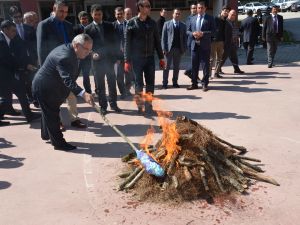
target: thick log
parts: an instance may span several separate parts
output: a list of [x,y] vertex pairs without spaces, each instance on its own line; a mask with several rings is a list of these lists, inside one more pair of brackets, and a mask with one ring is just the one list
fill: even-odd
[[200,170],[201,179],[203,184],[206,191],[209,191],[209,189],[206,178],[205,171],[203,167],[201,167]]
[[125,178],[129,176],[132,172],[133,171],[129,171],[122,173],[118,175],[120,178]]
[[249,163],[244,160],[239,160],[241,163],[256,171],[261,173],[266,172],[258,166],[254,165],[253,165]]
[[267,176],[265,176],[261,174],[255,173],[251,171],[246,170],[243,172],[251,178],[256,180],[265,182],[278,186],[280,186],[280,184],[274,179]]
[[130,152],[130,153],[122,157],[121,160],[123,162],[127,162],[136,157],[136,153],[134,152]]
[[225,192],[225,190],[221,181],[219,177],[219,174],[218,174],[216,169],[212,163],[212,162],[209,155],[208,154],[206,150],[202,149],[201,149],[203,153],[204,158],[205,158],[207,163],[214,175],[218,186],[220,188],[221,192]]
[[190,181],[192,178],[192,176],[188,168],[189,167],[184,166],[183,169],[184,175],[187,181]]
[[215,156],[218,159],[224,163],[233,170],[237,171],[238,173],[243,174],[243,172],[240,168],[235,165],[227,158],[222,154],[219,152],[212,150],[208,150],[208,152]]
[[172,158],[169,166],[167,172],[168,175],[171,176],[173,172],[174,166],[175,168],[175,163],[177,159],[179,154],[176,152],[172,155]]
[[177,177],[174,175],[175,176],[171,176],[172,182],[173,183],[175,188],[177,189],[179,185]]
[[125,186],[125,189],[129,189],[133,187],[138,180],[141,179],[141,178],[145,171],[144,167],[135,177],[132,181]]
[[261,162],[261,160],[249,157],[237,155],[232,155],[231,157],[238,159],[242,159],[250,161],[259,162]]
[[216,136],[214,136],[216,140],[226,145],[227,145],[232,148],[237,150],[240,151],[240,154],[243,154],[247,152],[247,149],[245,147],[241,146],[234,145]]
[[183,156],[180,156],[178,159],[178,161],[179,165],[183,166],[192,167],[200,165],[200,166],[204,166],[206,164],[203,162],[197,161],[189,159]]
[[137,167],[131,174],[131,175],[126,178],[119,186],[118,190],[123,190],[126,185],[127,184],[136,177],[136,176],[142,169],[142,167]]

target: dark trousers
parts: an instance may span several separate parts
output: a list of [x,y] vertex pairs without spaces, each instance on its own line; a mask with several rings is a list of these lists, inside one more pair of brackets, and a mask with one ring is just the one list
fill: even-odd
[[[114,63],[109,60],[102,60],[98,61],[94,61],[93,64],[93,68],[94,72],[93,72],[95,80],[96,90],[99,100],[99,104],[102,108],[106,109],[108,105],[108,100],[109,102],[111,107],[113,107],[117,105],[117,99],[116,80],[116,76],[113,69]],[[108,87],[109,96],[107,100],[106,93],[105,78],[105,76],[107,81]]]
[[210,70],[209,72],[210,66],[210,49],[200,49],[202,48],[198,45],[196,45],[194,50],[192,50],[192,84],[196,86],[197,84],[197,79],[199,71],[200,64],[203,63],[203,76],[202,81],[201,81],[204,86],[206,86],[209,84],[209,80]]
[[124,68],[124,61],[120,61],[120,63],[117,63],[115,64],[116,68],[117,84],[119,91],[121,95],[128,94],[130,91],[131,86],[134,79],[134,78],[130,72],[129,73],[125,73]]
[[167,63],[166,69],[163,72],[163,85],[165,85],[165,87],[168,83],[169,71],[172,63],[173,61],[173,78],[172,80],[173,84],[178,84],[179,66],[180,66],[181,54],[182,56],[180,49],[176,48],[171,48],[170,53],[169,51],[166,55]]
[[247,62],[247,63],[251,63],[252,61],[254,50],[255,42],[245,42],[244,41],[243,46],[246,52]]
[[81,60],[79,66],[79,73],[80,71],[82,72],[83,80],[83,84],[85,91],[91,94],[92,93],[90,79],[91,60],[90,58],[86,58],[88,59]]
[[224,64],[228,58],[229,58],[233,66],[235,71],[239,70],[238,62],[237,51],[237,46],[233,44],[230,46],[225,46],[224,48],[224,52],[223,54],[221,66],[217,69],[219,70],[215,72],[219,73],[221,69],[221,68]]
[[[141,97],[143,90],[143,85],[144,87],[143,81],[145,77],[146,89],[146,93],[149,93],[154,94],[155,78],[155,63],[154,56],[149,56],[147,57],[134,57],[132,61],[133,70],[135,75],[135,94],[136,102],[139,108],[143,107],[144,103]],[[147,102],[150,103],[151,106],[151,102]]]
[[46,140],[50,139],[53,146],[61,146],[65,144],[66,144],[66,142],[60,129],[60,109],[61,103],[62,105],[65,100],[65,98],[59,97],[57,92],[49,93],[49,92],[42,89],[37,85],[34,85],[37,87],[33,87],[33,94],[34,96],[37,100],[40,106],[41,110],[42,119],[41,120],[41,139]]
[[21,81],[14,78],[11,81],[7,82],[3,82],[0,87],[1,89],[2,104],[5,105],[6,110],[8,110],[12,108],[12,94],[15,94],[17,97],[21,106],[22,110],[23,113],[26,118],[30,118],[32,114],[29,105],[26,95],[25,87]]
[[270,41],[267,41],[267,49],[268,61],[268,65],[273,65],[274,58],[277,51],[278,40],[276,39],[274,39]]

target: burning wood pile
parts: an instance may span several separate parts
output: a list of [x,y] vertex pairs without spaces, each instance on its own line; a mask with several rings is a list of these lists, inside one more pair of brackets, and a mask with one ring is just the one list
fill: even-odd
[[[134,152],[122,158],[123,162],[128,162],[128,167],[126,171],[118,176],[124,179],[119,185],[119,190],[128,190],[133,188],[134,192],[142,199],[176,200],[184,201],[215,196],[235,192],[241,193],[246,192],[250,185],[256,180],[279,185],[275,180],[262,174],[264,172],[258,164],[260,160],[244,156],[246,149],[240,146],[236,146],[225,141],[215,135],[209,130],[196,122],[185,117],[178,117],[175,122],[165,122],[166,115],[159,115],[160,124],[162,131],[162,137],[155,146],[150,146],[154,131],[150,129],[141,147],[155,162],[163,168],[164,172],[164,176],[159,177],[149,174],[137,158]],[[161,111],[157,114],[163,114]]]

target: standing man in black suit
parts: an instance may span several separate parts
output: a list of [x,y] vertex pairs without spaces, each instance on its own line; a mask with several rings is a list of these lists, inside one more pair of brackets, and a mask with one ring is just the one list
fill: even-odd
[[263,40],[267,42],[268,63],[268,68],[272,68],[273,66],[274,59],[277,49],[278,42],[283,40],[283,17],[280,15],[278,15],[278,9],[277,5],[272,7],[271,15],[268,16],[265,20],[263,24],[263,32],[262,36]]
[[[19,101],[22,108],[23,113],[28,123],[40,117],[40,115],[32,112],[29,107],[29,104],[26,98],[25,88],[21,81],[16,79],[17,70],[23,66],[18,57],[16,57],[19,53],[18,46],[14,40],[17,34],[16,25],[10,21],[6,20],[1,23],[0,40],[0,96],[1,100],[0,105],[0,121],[4,114],[9,114],[8,111],[10,110],[12,97],[12,93],[16,95]],[[25,69],[29,69],[30,66]]]
[[189,26],[187,30],[187,34],[192,40],[191,44],[192,58],[192,85],[186,89],[189,90],[198,89],[197,78],[198,76],[200,63],[203,62],[203,77],[201,81],[203,90],[204,92],[208,91],[209,77],[210,73],[209,68],[210,70],[210,60],[211,42],[212,36],[215,31],[215,27],[214,18],[206,13],[206,7],[205,2],[199,2],[197,5],[197,11],[198,15],[193,17]]
[[165,8],[162,8],[160,11],[160,16],[156,23],[157,23],[157,26],[160,38],[162,36],[162,32],[164,24],[166,20],[166,14],[167,12]]
[[127,96],[131,96],[130,90],[132,81],[131,76],[128,75],[130,74],[125,74],[124,67],[124,33],[126,26],[127,23],[124,18],[124,9],[121,7],[117,7],[115,10],[115,15],[116,21],[113,22],[114,30],[117,36],[117,40],[116,45],[118,49],[117,52],[117,61],[114,67],[115,69],[116,74],[117,78],[117,84],[119,91],[121,95],[121,99],[125,99]]
[[76,96],[81,96],[85,101],[91,105],[94,105],[93,96],[76,84],[76,78],[78,74],[78,60],[83,59],[91,53],[93,42],[89,36],[85,34],[80,34],[74,38],[71,44],[63,44],[51,51],[44,62],[44,63],[37,73],[33,81],[33,93],[40,105],[42,112],[41,134],[42,140],[49,140],[50,138],[52,144],[56,150],[63,150],[67,151],[75,149],[76,147],[66,142],[60,129],[60,122],[59,113],[61,104],[62,104],[72,91]]
[[222,57],[222,61],[219,67],[216,68],[216,73],[220,73],[222,67],[228,58],[229,58],[233,66],[235,75],[236,74],[244,74],[244,70],[243,72],[239,67],[239,63],[238,60],[237,51],[239,44],[239,33],[240,35],[239,29],[236,24],[236,20],[237,14],[235,10],[231,10],[228,15],[226,22],[225,29],[225,33],[224,52]]
[[248,17],[244,19],[241,23],[240,30],[243,34],[243,44],[244,48],[246,51],[247,61],[247,65],[252,65],[253,63],[253,59],[254,47],[257,42],[257,39],[259,34],[259,30],[260,26],[258,20],[254,17],[253,16],[253,12],[252,10],[248,10],[247,13]]
[[14,41],[18,43],[18,50],[19,54],[17,56],[19,60],[24,62],[24,64],[29,64],[33,66],[32,71],[28,70],[19,70],[18,73],[19,78],[25,87],[27,99],[28,99],[29,103],[33,103],[37,108],[38,106],[37,102],[33,98],[31,89],[32,85],[32,81],[35,73],[37,69],[37,62],[36,39],[36,32],[33,27],[23,23],[22,13],[17,6],[12,6],[9,10],[10,15],[17,28],[17,35]]
[[[52,16],[42,21],[38,24],[37,31],[37,41],[38,57],[40,66],[42,66],[47,56],[53,49],[62,44],[67,44],[71,42],[74,36],[73,25],[69,22],[65,20],[68,14],[68,10],[69,8],[66,0],[56,0],[53,6]],[[71,91],[66,101],[67,102],[68,114],[71,122],[71,126],[78,128],[86,128],[85,124],[81,122],[78,116],[77,105],[77,98]],[[65,130],[64,126],[62,125],[61,129]]]
[[[190,23],[193,16],[197,15],[197,5],[195,4],[191,4],[190,6],[190,10],[191,14],[187,17],[186,22],[186,27],[188,28]],[[189,36],[187,36],[187,53],[191,58],[191,46],[192,38]],[[187,76],[191,79],[192,75],[192,70],[190,66],[188,66],[190,67],[186,69],[188,70],[185,70],[184,74]]]
[[[117,102],[116,77],[113,68],[114,64],[117,60],[116,54],[117,50],[116,39],[116,35],[114,31],[112,23],[103,21],[103,15],[102,6],[98,4],[94,4],[91,8],[91,15],[94,21],[88,25],[85,29],[85,33],[89,35],[93,40],[92,66],[95,79],[96,83],[96,92],[99,97],[99,103],[101,110],[104,115],[107,114],[108,100],[110,104],[111,109],[118,113],[123,111],[118,107]],[[105,76],[107,79],[109,95],[109,99],[107,100],[106,94],[105,81]]]
[[180,9],[174,9],[172,14],[173,19],[165,22],[163,29],[161,43],[164,54],[167,60],[167,64],[166,68],[163,72],[163,84],[162,89],[168,89],[168,83],[169,71],[173,60],[173,80],[172,78],[174,88],[181,88],[178,84],[178,79],[180,62],[181,58],[185,51],[187,46],[186,26],[183,22],[180,21],[181,13]]
[[[90,79],[91,61],[91,57],[89,56],[88,55],[85,59],[81,60],[80,61],[79,69],[79,73],[82,72],[83,80],[83,84],[85,91],[91,94],[92,93]],[[87,12],[86,11],[82,11],[78,13],[78,18],[80,23],[74,26],[74,34],[76,35],[84,33],[85,26],[86,27],[89,23],[89,16]]]

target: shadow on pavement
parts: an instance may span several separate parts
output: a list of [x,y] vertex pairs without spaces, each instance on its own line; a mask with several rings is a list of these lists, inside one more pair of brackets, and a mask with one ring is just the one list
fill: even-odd
[[0,149],[6,148],[10,148],[15,147],[12,142],[5,140],[7,139],[1,138],[0,139]]
[[5,169],[11,169],[20,167],[24,165],[22,162],[25,158],[15,158],[7,155],[1,154],[0,155],[0,168]]
[[239,115],[235,113],[223,112],[208,112],[196,113],[181,111],[172,111],[174,120],[177,116],[185,116],[193,120],[210,120],[227,119],[231,118],[236,119],[251,119],[251,117],[242,115]]
[[265,85],[269,83],[266,82],[259,82],[248,80],[242,80],[238,81],[234,80],[220,80],[222,79],[218,80],[215,79],[211,81],[211,83],[222,84],[240,85],[251,85],[255,84],[260,85]]
[[208,88],[212,91],[224,91],[239,92],[250,93],[267,92],[276,92],[281,91],[283,90],[277,89],[259,88],[253,88],[237,86],[211,86]]
[[9,188],[11,185],[11,183],[4,181],[0,181],[0,190]]

